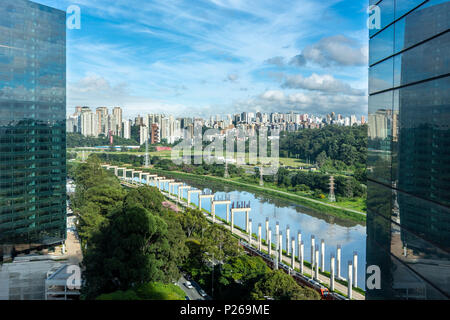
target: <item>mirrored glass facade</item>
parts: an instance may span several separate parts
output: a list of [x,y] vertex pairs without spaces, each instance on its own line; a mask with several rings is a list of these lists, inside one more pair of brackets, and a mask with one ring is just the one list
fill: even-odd
[[0,247],[7,244],[24,245],[52,244],[63,241],[66,235],[66,150],[65,125],[66,101],[66,41],[65,12],[24,0],[1,0],[0,11]]
[[381,271],[381,289],[367,289],[367,299],[448,299],[450,295],[450,31],[450,2],[442,0],[383,0],[369,2],[379,6],[381,15],[381,29],[370,30],[369,51],[369,127],[367,249],[367,266],[378,265]]

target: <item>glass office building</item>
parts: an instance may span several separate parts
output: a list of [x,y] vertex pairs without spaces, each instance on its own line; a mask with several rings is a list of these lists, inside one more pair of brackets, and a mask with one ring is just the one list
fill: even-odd
[[13,245],[17,251],[32,246],[50,245],[63,241],[66,236],[66,151],[65,124],[66,102],[66,19],[65,12],[25,0],[1,0],[0,11],[0,248]]
[[367,266],[378,265],[381,271],[381,288],[368,289],[366,297],[370,299],[448,299],[450,295],[450,53],[450,2],[441,0],[384,0],[369,2],[380,7],[381,18],[380,29],[369,30],[369,124],[367,250]]

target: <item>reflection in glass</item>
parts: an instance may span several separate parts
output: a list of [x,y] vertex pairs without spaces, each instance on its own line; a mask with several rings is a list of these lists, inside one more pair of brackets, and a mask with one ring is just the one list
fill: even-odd
[[369,94],[372,94],[389,89],[393,88],[393,58],[390,58],[377,64],[373,66],[369,70]]
[[21,251],[21,246],[47,244],[61,242],[65,237],[65,216],[66,194],[65,188],[66,168],[65,124],[66,92],[65,13],[45,6],[22,0],[3,0],[0,9],[0,169],[0,244],[16,244],[16,250]]
[[[378,290],[368,290],[366,297],[370,299],[444,299],[450,297],[450,131],[450,62],[450,35],[448,31],[450,8],[448,1],[428,1],[409,13],[416,5],[420,5],[419,1],[396,1],[396,18],[408,14],[395,23],[394,43],[396,55],[370,68],[369,128],[368,187],[367,248],[367,265],[379,265],[382,271],[382,288]],[[389,41],[387,37],[389,28],[371,38],[370,46],[381,46]],[[376,55],[386,48],[370,48],[370,53]],[[376,37],[383,38],[377,42]]]

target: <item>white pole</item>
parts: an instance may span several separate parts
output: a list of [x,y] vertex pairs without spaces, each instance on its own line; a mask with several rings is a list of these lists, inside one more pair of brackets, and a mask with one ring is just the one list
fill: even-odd
[[356,251],[354,251],[353,258],[353,284],[356,289],[357,286],[357,276],[358,256]]
[[269,224],[269,218],[266,218],[265,225],[266,233],[265,237],[266,243],[267,245],[268,240]]
[[353,270],[352,265],[352,260],[348,261],[348,290],[347,294],[349,299],[351,300],[352,298],[352,274]]
[[319,278],[319,250],[318,245],[315,251],[315,279],[318,280]]
[[287,225],[286,230],[286,254],[289,255],[290,253],[290,229],[289,225]]
[[278,248],[279,247],[275,246],[275,250],[274,265],[274,269],[277,270],[278,268]]
[[245,211],[246,219],[246,227],[245,225],[246,229],[245,228],[246,232],[248,232],[248,228],[249,216],[249,211]]
[[333,254],[331,254],[330,269],[330,291],[334,291],[335,273],[335,258]]
[[322,239],[321,242],[321,269],[323,273],[325,270],[325,246],[324,239]]
[[337,245],[337,253],[336,257],[337,261],[337,278],[340,279],[341,279],[341,245]]
[[315,239],[314,235],[311,235],[311,261],[310,259],[311,266],[311,270],[313,273],[314,264],[315,266],[314,260],[315,262]]
[[276,224],[275,233],[275,243],[276,241],[275,246],[276,250],[278,253],[279,241],[279,223],[277,220]]
[[300,245],[300,251],[299,255],[300,263],[300,271],[302,275],[304,271],[304,245],[303,240]]
[[272,251],[271,234],[271,230],[269,227],[268,234],[268,242],[267,240],[268,252],[269,256],[271,256]]
[[278,252],[279,254],[279,261],[282,262],[282,232],[280,232],[278,242],[279,242],[278,244],[279,250],[278,248],[279,252]]
[[262,247],[261,231],[262,225],[261,227],[261,223],[259,223],[258,228],[258,250],[261,251]]
[[292,237],[291,243],[292,243],[291,261],[292,269],[295,269],[295,237]]

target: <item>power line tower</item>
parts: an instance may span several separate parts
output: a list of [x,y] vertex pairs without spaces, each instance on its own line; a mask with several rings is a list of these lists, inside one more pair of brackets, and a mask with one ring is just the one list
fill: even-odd
[[329,197],[329,201],[334,202],[336,202],[335,194],[334,192],[335,188],[334,177],[332,176],[330,176],[330,180],[329,184],[330,188]]

